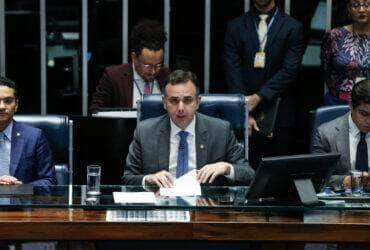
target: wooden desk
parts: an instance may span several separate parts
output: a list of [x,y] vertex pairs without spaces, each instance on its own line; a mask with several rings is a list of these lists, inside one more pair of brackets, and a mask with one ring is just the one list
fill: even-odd
[[14,211],[0,211],[0,240],[210,240],[214,241],[227,240],[235,241],[244,240],[271,241],[297,241],[320,242],[370,242],[370,211],[313,211],[305,213],[276,213],[221,211],[214,210],[210,211],[192,211],[190,223],[181,223],[105,222],[106,213],[103,209],[95,211],[78,209],[46,208],[39,208]]

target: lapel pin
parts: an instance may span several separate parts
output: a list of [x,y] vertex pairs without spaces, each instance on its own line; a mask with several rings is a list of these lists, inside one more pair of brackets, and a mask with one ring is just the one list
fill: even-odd
[[200,149],[204,149],[204,145],[202,144],[200,144]]
[[20,133],[18,132],[15,134],[18,136],[20,136]]

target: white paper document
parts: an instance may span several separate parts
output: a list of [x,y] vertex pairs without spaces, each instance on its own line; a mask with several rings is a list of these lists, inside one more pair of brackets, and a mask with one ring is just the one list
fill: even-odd
[[140,203],[140,204],[144,203],[148,203],[152,204],[156,203],[156,199],[154,193],[152,192],[113,192],[113,196],[115,204],[116,203]]
[[196,170],[192,170],[174,181],[174,186],[170,188],[161,188],[160,191],[160,195],[163,196],[200,196],[201,194],[201,188],[200,184],[196,179]]

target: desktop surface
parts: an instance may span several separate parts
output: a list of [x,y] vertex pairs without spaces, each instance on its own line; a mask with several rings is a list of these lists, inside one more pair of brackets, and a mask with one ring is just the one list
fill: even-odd
[[349,196],[325,197],[319,198],[327,203],[322,206],[308,206],[284,204],[275,205],[267,203],[255,204],[248,204],[245,198],[248,188],[243,186],[233,187],[202,187],[202,195],[194,197],[170,197],[155,195],[155,202],[151,203],[114,203],[113,192],[141,192],[146,191],[140,186],[101,185],[101,194],[97,196],[91,196],[87,194],[85,185],[76,185],[74,186],[33,186],[33,194],[27,194],[17,193],[0,195],[0,208],[8,207],[15,208],[74,208],[78,208],[90,210],[105,210],[109,209],[118,210],[125,210],[166,209],[186,209],[198,211],[207,210],[211,210],[250,211],[270,212],[274,211],[293,212],[328,210],[344,211],[349,210],[370,210],[370,194],[365,194],[361,197]]

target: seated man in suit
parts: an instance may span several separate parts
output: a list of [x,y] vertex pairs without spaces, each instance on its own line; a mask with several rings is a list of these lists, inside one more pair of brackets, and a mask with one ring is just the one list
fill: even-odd
[[239,184],[247,185],[254,176],[254,172],[244,158],[243,148],[237,142],[229,123],[225,121],[207,116],[196,112],[199,106],[200,99],[197,86],[198,81],[195,75],[190,71],[176,70],[170,74],[168,83],[165,87],[163,98],[163,104],[168,113],[159,117],[142,121],[136,129],[133,140],[130,146],[123,177],[123,183],[127,185],[156,185],[160,187],[171,187],[175,178],[180,176],[193,169],[197,169],[197,178],[200,183],[210,183],[214,185]]
[[95,113],[101,108],[113,107],[132,108],[136,108],[136,101],[144,94],[160,93],[168,77],[169,71],[166,67],[163,67],[164,45],[167,39],[163,27],[159,22],[150,20],[143,20],[133,28],[130,39],[131,49],[131,63],[127,63],[118,65],[111,66],[106,68],[92,97],[90,108],[90,112]]
[[313,152],[337,152],[341,153],[340,161],[331,178],[331,185],[336,188],[349,187],[351,184],[350,170],[357,170],[364,171],[365,179],[368,179],[367,174],[370,163],[369,159],[370,151],[370,80],[362,80],[353,87],[351,94],[350,107],[350,112],[345,115],[323,124],[319,127],[315,135],[313,145]]
[[44,136],[41,130],[15,121],[13,119],[13,115],[17,110],[18,106],[17,87],[15,83],[9,79],[0,76],[0,185],[8,185],[26,183],[31,183],[34,185],[49,185],[56,184],[55,171],[52,157],[52,153]]

